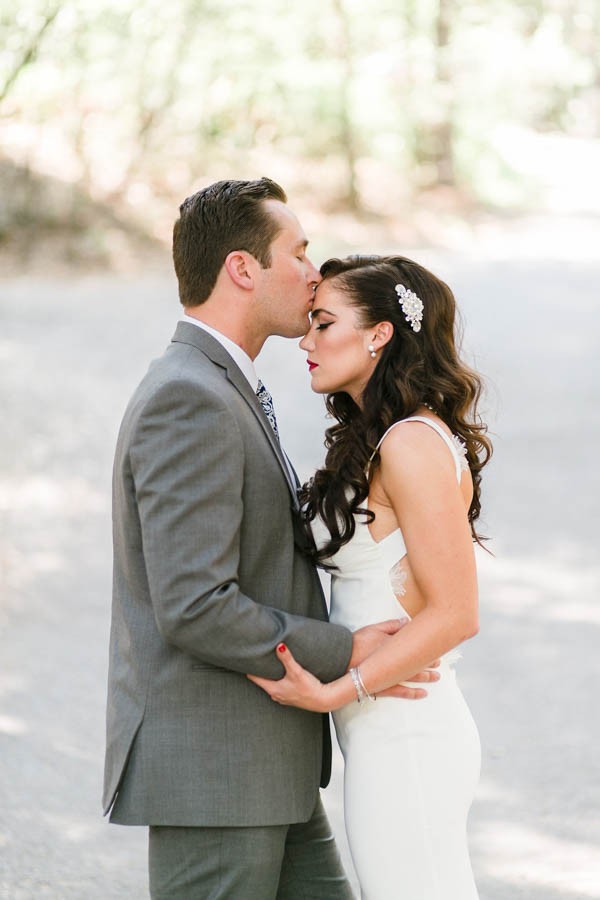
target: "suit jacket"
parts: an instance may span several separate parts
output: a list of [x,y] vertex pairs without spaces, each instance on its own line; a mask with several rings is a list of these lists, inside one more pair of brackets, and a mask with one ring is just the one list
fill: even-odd
[[279,445],[248,381],[218,341],[194,325],[180,322],[170,347],[150,368],[128,405],[118,438],[113,477],[114,574],[110,649],[104,806],[114,822],[126,824],[239,826],[281,824],[308,820],[315,806],[321,773],[330,763],[329,726],[321,715],[277,704],[244,676],[247,672],[277,679],[284,672],[273,650],[283,640],[300,662],[326,682],[344,673],[351,653],[351,633],[329,622],[317,573],[295,542],[296,494]]

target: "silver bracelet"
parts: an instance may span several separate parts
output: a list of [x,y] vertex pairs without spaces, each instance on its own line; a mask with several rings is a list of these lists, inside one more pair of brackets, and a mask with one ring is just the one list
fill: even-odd
[[376,695],[370,694],[365,685],[362,678],[359,667],[356,667],[356,671],[357,677],[363,692],[370,701],[376,701]]
[[362,687],[357,668],[350,668],[349,673],[351,677],[356,691],[357,697],[357,701],[359,704],[365,699],[365,695],[363,687]]
[[372,701],[376,701],[376,696],[370,694],[367,690],[362,679],[360,672],[359,667],[354,667],[349,669],[349,673],[352,679],[357,695],[357,701],[360,705],[366,698]]

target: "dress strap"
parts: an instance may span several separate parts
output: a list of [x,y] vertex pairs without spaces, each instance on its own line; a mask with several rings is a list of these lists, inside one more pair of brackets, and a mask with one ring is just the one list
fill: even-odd
[[441,426],[436,422],[429,418],[421,416],[413,416],[393,423],[386,431],[379,441],[368,463],[370,463],[385,439],[392,429],[405,422],[421,422],[429,426],[436,431],[446,444],[450,450],[454,459],[457,477],[460,483],[462,471],[468,469],[468,463],[466,457],[466,448],[463,442],[455,435],[449,436]]

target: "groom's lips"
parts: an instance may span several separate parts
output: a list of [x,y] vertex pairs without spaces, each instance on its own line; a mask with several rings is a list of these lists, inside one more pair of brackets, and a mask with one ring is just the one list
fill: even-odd
[[308,368],[309,366],[309,371],[312,372],[315,367],[316,369],[318,364],[315,363],[310,360],[307,360]]

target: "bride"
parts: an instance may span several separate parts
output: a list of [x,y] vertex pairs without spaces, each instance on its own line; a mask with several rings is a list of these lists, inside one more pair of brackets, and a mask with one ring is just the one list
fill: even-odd
[[[473,542],[481,542],[474,525],[479,515],[481,471],[491,455],[491,445],[476,410],[481,390],[481,379],[459,359],[455,338],[455,300],[448,286],[417,263],[403,257],[368,257],[329,260],[322,267],[309,330],[299,345],[307,352],[313,391],[327,395],[327,409],[337,422],[326,433],[326,463],[302,490],[303,512],[316,562],[332,572],[331,620],[355,630],[371,622],[397,617],[409,620],[395,637],[334,683],[322,683],[298,664],[285,644],[276,648],[286,674],[279,682],[251,676],[277,702],[316,711],[332,711],[344,761],[345,821],[350,848],[364,900],[474,900],[477,896],[468,853],[466,821],[479,775],[480,749],[477,729],[455,679],[456,646],[478,631],[477,589]],[[440,656],[440,680],[430,686],[427,698],[413,703],[387,697],[385,691],[426,667]]]

